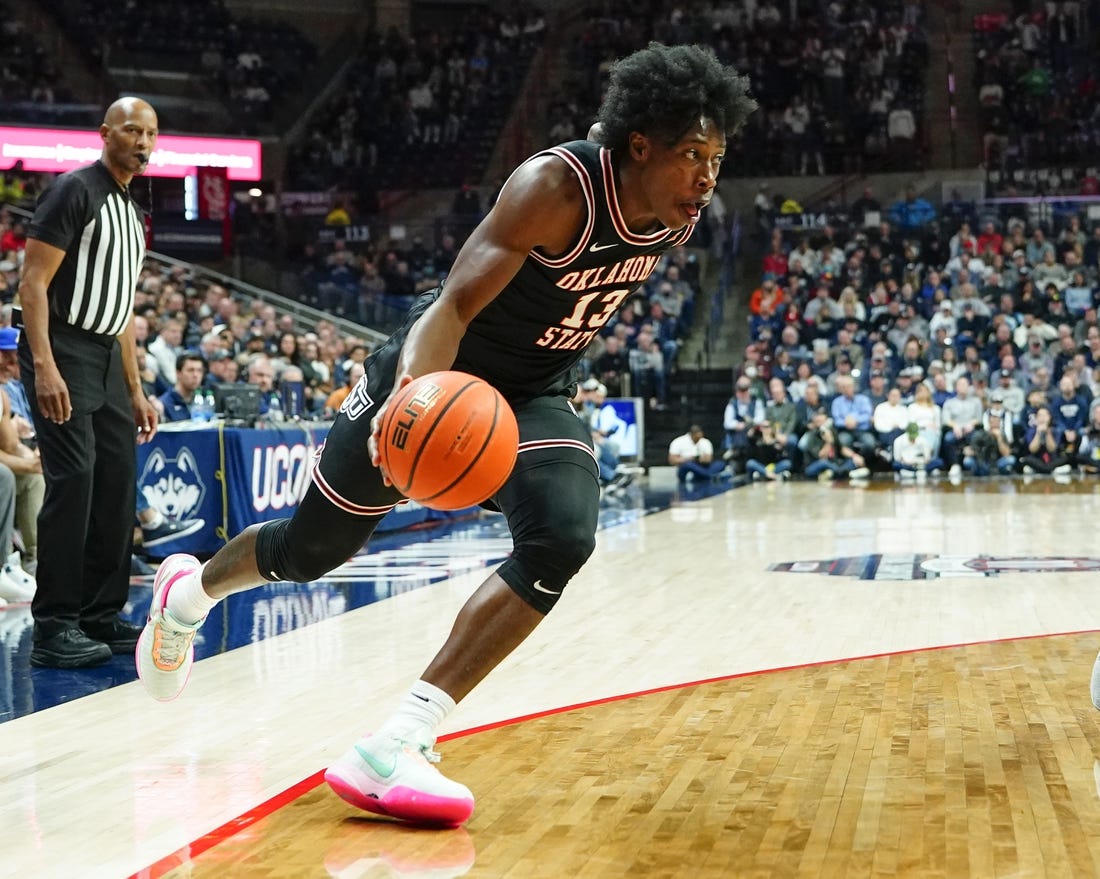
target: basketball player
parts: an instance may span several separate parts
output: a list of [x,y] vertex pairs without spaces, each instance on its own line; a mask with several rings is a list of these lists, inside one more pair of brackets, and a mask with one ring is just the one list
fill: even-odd
[[443,288],[420,296],[400,329],[366,363],[366,374],[344,402],[327,438],[310,487],[293,518],[249,527],[202,566],[193,556],[173,555],[158,569],[149,620],[136,651],[139,676],[153,697],[167,701],[181,693],[193,662],[193,636],[217,600],[268,581],[311,582],[359,551],[384,515],[402,499],[378,468],[377,427],[390,392],[423,374],[454,368],[482,377],[505,394],[521,428],[515,471],[490,504],[506,515],[514,543],[513,555],[466,601],[443,647],[388,721],[337,760],[325,777],[341,797],[365,810],[417,823],[460,824],[473,812],[471,791],[435,770],[435,730],[450,711],[540,623],[593,550],[600,492],[591,438],[567,401],[576,389],[570,373],[593,337],[654,268],[663,252],[688,240],[713,192],[728,140],[755,107],[744,79],[703,48],[654,44],[616,63],[599,118],[598,143],[578,140],[535,155],[512,173],[494,207],[465,243]]

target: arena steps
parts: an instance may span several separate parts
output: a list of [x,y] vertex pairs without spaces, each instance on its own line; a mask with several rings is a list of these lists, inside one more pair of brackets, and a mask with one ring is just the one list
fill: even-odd
[[682,369],[668,377],[667,400],[664,409],[647,409],[645,416],[645,462],[647,466],[666,464],[668,447],[671,440],[685,432],[691,424],[700,424],[717,449],[721,445],[723,411],[732,391],[732,371],[723,369]]

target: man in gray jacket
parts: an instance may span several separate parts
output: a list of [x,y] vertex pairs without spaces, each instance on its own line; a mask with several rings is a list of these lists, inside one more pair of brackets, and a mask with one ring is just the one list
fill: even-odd
[[969,441],[972,434],[981,424],[983,409],[982,401],[973,394],[969,379],[960,376],[955,383],[955,395],[947,400],[942,406],[942,421],[945,431],[942,446],[943,457],[949,466],[949,477],[960,477],[962,472],[961,459],[963,450]]

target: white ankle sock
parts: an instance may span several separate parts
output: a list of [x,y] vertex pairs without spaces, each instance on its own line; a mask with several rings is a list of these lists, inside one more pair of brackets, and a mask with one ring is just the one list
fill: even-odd
[[430,742],[434,742],[436,728],[456,706],[455,702],[446,692],[423,680],[419,680],[412,685],[410,690],[391,717],[382,725],[377,734],[395,736],[399,738],[411,738],[415,741],[420,741],[414,734],[426,731]]
[[202,621],[219,600],[211,597],[204,591],[201,582],[204,563],[191,574],[183,577],[172,585],[168,592],[166,607],[172,618],[186,625],[193,625]]

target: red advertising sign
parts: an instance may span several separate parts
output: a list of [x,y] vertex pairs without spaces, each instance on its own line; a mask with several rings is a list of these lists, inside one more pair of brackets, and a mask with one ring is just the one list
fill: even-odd
[[197,170],[197,187],[199,218],[205,220],[222,221],[222,235],[223,255],[228,255],[231,250],[232,231],[230,205],[231,194],[226,168],[200,167]]
[[[146,174],[152,176],[181,178],[195,173],[198,168],[223,168],[229,180],[256,181],[261,179],[261,144],[259,140],[167,135],[160,135]],[[0,169],[7,169],[20,160],[28,172],[63,172],[90,164],[100,157],[103,144],[98,132],[58,129],[0,127]]]
[[230,194],[226,168],[199,167],[197,171],[199,219],[224,220],[228,214]]

